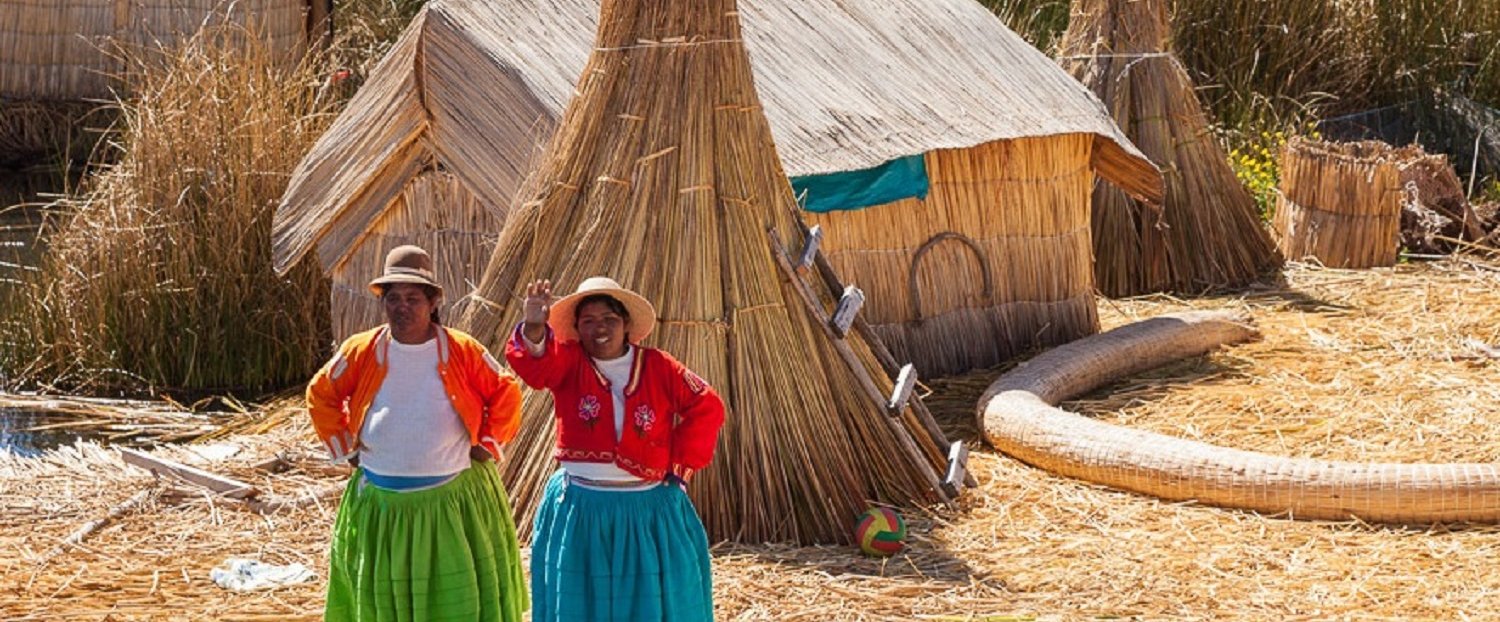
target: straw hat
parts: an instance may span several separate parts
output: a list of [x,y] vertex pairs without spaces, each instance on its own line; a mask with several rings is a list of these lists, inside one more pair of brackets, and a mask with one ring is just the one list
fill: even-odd
[[412,245],[401,245],[390,250],[386,257],[383,275],[369,282],[369,290],[377,296],[381,295],[380,286],[404,283],[426,285],[436,288],[441,295],[442,287],[435,281],[434,265],[430,255],[422,248]]
[[564,341],[579,339],[575,327],[577,305],[583,299],[591,295],[606,294],[621,302],[630,316],[625,329],[630,343],[638,343],[651,333],[656,322],[656,313],[652,304],[636,292],[624,288],[608,277],[596,276],[584,280],[575,292],[557,300],[552,304],[548,317],[548,323],[557,338]]

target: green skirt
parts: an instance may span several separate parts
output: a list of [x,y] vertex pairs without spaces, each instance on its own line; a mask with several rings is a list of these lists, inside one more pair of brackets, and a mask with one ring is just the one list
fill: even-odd
[[325,621],[520,621],[528,605],[527,587],[520,567],[517,539],[507,496],[494,464],[474,462],[471,467],[440,487],[412,492],[396,492],[367,485],[357,474],[346,487],[337,516],[332,543]]

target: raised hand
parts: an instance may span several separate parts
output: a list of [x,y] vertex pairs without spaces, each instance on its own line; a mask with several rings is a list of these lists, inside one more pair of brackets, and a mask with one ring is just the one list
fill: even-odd
[[543,279],[529,282],[526,288],[526,296],[524,304],[523,327],[528,339],[534,342],[539,342],[545,336],[545,327],[549,311],[554,299],[551,292],[551,285],[550,280]]

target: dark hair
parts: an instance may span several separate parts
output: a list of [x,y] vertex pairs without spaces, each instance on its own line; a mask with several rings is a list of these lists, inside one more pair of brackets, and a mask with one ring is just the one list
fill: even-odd
[[586,305],[594,303],[603,303],[611,311],[627,320],[630,318],[628,311],[622,302],[610,295],[601,293],[589,295],[582,298],[574,308],[574,319],[576,323],[581,309]]
[[[424,284],[413,284],[420,288],[429,302],[435,301],[440,295],[439,289],[433,286]],[[388,283],[384,283],[376,286],[379,290],[381,299],[387,294],[393,284]],[[439,313],[435,305],[430,315],[430,321],[435,324],[441,324]]]

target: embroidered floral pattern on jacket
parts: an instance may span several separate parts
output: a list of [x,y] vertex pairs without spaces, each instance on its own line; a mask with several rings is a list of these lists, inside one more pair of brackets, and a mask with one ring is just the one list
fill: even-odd
[[580,399],[578,416],[583,420],[585,424],[591,427],[597,422],[601,408],[600,402],[596,396],[592,395],[585,395]]
[[656,416],[653,410],[648,405],[640,405],[634,412],[633,420],[635,430],[639,437],[645,438],[655,422]]

